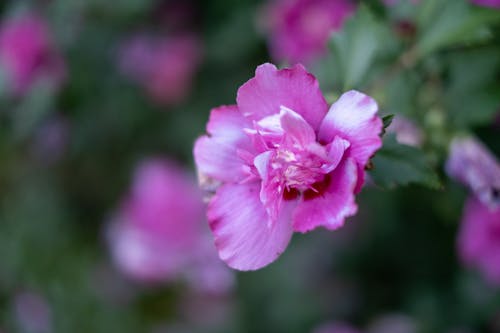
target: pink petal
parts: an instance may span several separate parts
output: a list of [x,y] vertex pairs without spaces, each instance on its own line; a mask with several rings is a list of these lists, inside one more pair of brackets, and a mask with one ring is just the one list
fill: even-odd
[[215,243],[221,259],[234,269],[243,270],[253,270],[261,268],[276,260],[288,245],[293,231],[289,222],[291,209],[283,209],[277,221],[269,225],[267,214],[259,198],[260,187],[258,183],[241,185],[227,184],[219,188],[208,207],[208,217],[211,229],[215,237]]
[[215,178],[222,181],[233,182],[243,179],[246,175],[245,163],[240,157],[239,150],[244,150],[251,149],[251,144],[250,140],[243,130],[248,124],[247,120],[241,116],[236,106],[222,106],[211,111],[210,119],[207,128],[209,136],[203,136],[197,139],[194,148],[194,155],[199,172],[204,175]]
[[382,141],[379,135],[383,126],[382,121],[376,114],[378,107],[375,101],[370,97],[357,91],[352,90],[343,94],[331,107],[320,127],[318,135],[319,140],[325,142],[330,142],[337,135],[349,141],[351,146],[347,155],[354,158],[358,165],[358,182],[355,189],[355,193],[359,192],[364,182],[364,169],[369,159],[382,145]]
[[343,139],[336,136],[331,143],[331,144],[330,148],[328,152],[328,156],[330,160],[330,166],[331,170],[328,171],[333,171],[341,161],[344,155],[345,151],[349,148],[350,144],[348,141]]
[[108,236],[110,240],[111,250],[115,262],[124,273],[135,279],[154,282],[159,281],[168,281],[176,278],[183,269],[188,254],[183,250],[170,245],[162,236],[154,235],[139,229],[131,225],[125,221],[119,216],[115,223],[111,224],[108,232]]
[[279,179],[270,175],[272,168],[270,165],[270,161],[275,152],[267,151],[255,157],[254,164],[262,180],[260,192],[260,200],[264,207],[268,215],[268,224],[270,225],[276,221],[279,215],[282,202],[282,197],[283,193],[282,184]]
[[472,4],[473,3],[477,5],[494,8],[500,9],[500,0],[472,0]]
[[237,103],[240,110],[244,116],[254,120],[259,120],[267,116],[278,114],[282,106],[290,109],[301,115],[312,127],[313,129],[317,129],[326,113],[328,108],[327,104],[319,88],[319,84],[314,76],[306,71],[302,65],[296,65],[292,68],[279,70],[272,64],[267,63],[257,67],[255,77],[246,82],[238,91],[237,98]]
[[334,230],[342,226],[346,217],[354,215],[357,211],[357,206],[354,200],[354,196],[353,192],[357,182],[357,172],[356,163],[350,158],[343,161],[329,176],[330,182],[326,190],[322,194],[310,199],[303,199],[296,208],[293,214],[293,227],[294,231],[305,233],[317,227],[322,226],[330,230]]
[[464,208],[464,213],[458,239],[458,248],[461,259],[466,264],[478,268],[492,284],[500,285],[500,208],[491,208],[481,202],[478,198],[471,196],[468,200]]
[[314,131],[308,123],[298,114],[294,111],[282,106],[280,112],[280,120],[281,126],[285,133],[303,146],[305,146],[313,142],[316,142],[316,136]]
[[470,188],[480,201],[492,208],[500,206],[500,201],[497,194],[500,188],[500,164],[490,150],[474,137],[456,137],[451,141],[449,152],[449,156],[446,165],[446,170],[448,174]]
[[349,156],[352,156],[362,169],[369,159],[382,145],[382,141],[379,135],[382,129],[382,121],[376,114],[378,107],[375,101],[370,97],[357,91],[352,90],[343,94],[331,107],[323,121],[320,127],[318,136],[320,141],[331,142],[336,135],[348,140],[351,144]]

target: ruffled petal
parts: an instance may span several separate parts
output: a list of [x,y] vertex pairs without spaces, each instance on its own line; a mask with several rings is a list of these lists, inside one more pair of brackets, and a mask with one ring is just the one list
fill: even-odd
[[236,106],[223,106],[212,110],[207,128],[209,136],[203,136],[197,139],[194,146],[194,157],[200,174],[226,182],[236,182],[246,177],[248,171],[239,151],[247,151],[252,147],[250,138],[244,133],[243,128],[249,125],[248,121],[240,114]]
[[279,70],[272,64],[267,63],[257,67],[255,77],[243,84],[238,91],[237,98],[238,107],[245,117],[254,120],[259,120],[265,117],[279,113],[281,106],[291,109],[299,114],[316,130],[327,112],[328,106],[319,88],[318,82],[314,76],[306,71],[302,65],[296,65],[292,68]]
[[211,110],[210,117],[207,126],[207,132],[213,137],[218,137],[225,138],[229,141],[233,142],[238,141],[248,141],[247,137],[243,131],[243,128],[247,128],[252,126],[250,122],[244,117],[242,115],[236,105],[219,106]]
[[349,156],[353,157],[358,164],[363,169],[370,158],[382,145],[382,141],[379,135],[382,129],[382,120],[376,114],[378,110],[377,103],[370,97],[357,91],[352,90],[343,94],[331,107],[326,116],[321,124],[318,135],[319,140],[325,142],[331,142],[337,135],[349,141],[351,145],[349,152]]
[[283,205],[279,218],[272,224],[268,224],[268,216],[259,198],[260,187],[258,183],[241,185],[227,184],[219,188],[208,207],[208,217],[211,229],[215,237],[215,244],[219,252],[220,258],[233,268],[240,270],[253,270],[261,268],[276,260],[288,245],[293,232],[290,221],[290,215],[291,209]]
[[316,136],[314,131],[310,125],[298,114],[292,110],[282,106],[280,109],[280,123],[283,130],[286,134],[288,136],[303,146],[305,146],[311,143],[316,142]]
[[357,211],[357,206],[355,202],[353,192],[357,182],[357,171],[356,164],[353,160],[349,158],[340,163],[338,167],[333,172],[328,175],[329,179],[329,183],[324,192],[310,199],[304,197],[295,209],[293,216],[293,227],[294,231],[305,233],[320,226],[324,227],[330,230],[334,230],[342,226],[346,217],[354,215]]

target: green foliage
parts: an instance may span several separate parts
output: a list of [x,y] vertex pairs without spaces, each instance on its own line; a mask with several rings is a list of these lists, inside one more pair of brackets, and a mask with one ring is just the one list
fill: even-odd
[[[456,253],[456,237],[467,191],[445,176],[443,168],[451,138],[459,132],[475,132],[496,154],[500,154],[498,125],[495,121],[500,108],[500,10],[483,8],[464,0],[421,0],[419,5],[403,0],[390,7],[377,0],[358,1],[358,9],[339,31],[332,33],[324,58],[304,64],[319,80],[329,105],[348,89],[357,89],[374,97],[383,115],[383,146],[372,159],[368,173],[375,186],[365,186],[357,197],[358,213],[336,231],[315,231],[306,235],[295,235],[290,247],[275,264],[257,272],[238,273],[236,290],[230,295],[200,299],[180,283],[153,286],[130,281],[113,266],[106,243],[105,226],[129,186],[134,166],[145,157],[163,155],[177,160],[192,172],[192,143],[204,130],[211,107],[235,103],[235,90],[252,76],[257,65],[272,60],[267,51],[267,33],[261,30],[262,9],[270,0],[169,1],[155,0],[46,0],[0,1],[0,18],[8,17],[34,7],[48,21],[66,63],[67,80],[59,91],[41,78],[24,97],[9,96],[4,71],[0,70],[0,311],[0,332],[29,332],[20,324],[14,297],[23,290],[41,295],[50,306],[53,333],[169,332],[192,333],[274,332],[303,333],[329,321],[347,321],[363,330],[386,313],[401,313],[413,319],[419,333],[464,331],[494,333],[500,330],[497,323],[500,295],[477,272],[463,268]],[[203,41],[202,61],[188,99],[176,105],[161,105],[152,101],[142,87],[121,75],[117,58],[122,42],[138,31],[168,35],[174,31],[159,16],[165,3],[192,4],[196,14],[192,29]],[[61,116],[70,124],[66,147],[60,159],[48,162],[35,153],[40,126],[55,116]],[[422,132],[422,149],[400,144],[389,130],[394,117],[407,116]],[[209,326],[222,317],[222,324]]]
[[383,128],[384,130],[391,125],[391,124],[393,120],[394,116],[392,113],[391,115],[387,115],[383,117],[382,118],[383,124]]
[[500,75],[500,48],[496,47],[484,47],[479,49],[467,50],[462,52],[458,52],[449,56],[449,81],[450,83],[445,96],[445,102],[450,112],[450,118],[456,125],[461,127],[482,125],[490,123],[499,109],[500,103],[500,84],[498,81],[498,75]]
[[500,22],[500,13],[494,10],[475,7],[472,6],[464,0],[449,1],[437,0],[424,1],[418,22],[421,29],[421,35],[418,42],[417,47],[420,56],[424,56],[441,49],[456,44],[468,44],[482,42],[492,38],[492,34],[486,26],[487,24]]
[[373,62],[386,36],[381,25],[376,20],[367,8],[362,6],[357,11],[355,15],[347,21],[342,31],[333,34],[330,43],[330,48],[336,61],[337,67],[341,71],[337,74],[342,78],[342,85],[345,90],[358,86],[365,77]]
[[393,188],[400,185],[417,184],[429,187],[430,188],[437,189],[441,187],[440,181],[437,175],[429,165],[424,153],[420,150],[410,146],[397,143],[393,135],[387,135],[384,139],[383,147],[378,151],[376,155],[372,160],[374,168],[370,173],[375,184],[384,188]]

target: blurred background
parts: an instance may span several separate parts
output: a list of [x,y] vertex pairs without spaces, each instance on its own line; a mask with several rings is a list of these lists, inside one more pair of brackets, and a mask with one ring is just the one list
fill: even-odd
[[[445,169],[450,141],[459,134],[474,135],[492,155],[500,156],[500,5],[498,1],[434,0],[408,1],[288,0],[119,0],[1,0],[0,13],[0,332],[155,332],[240,332],[393,333],[438,332],[459,333],[500,332],[500,274],[487,273],[500,267],[500,207],[489,218],[497,226],[488,251],[494,258],[479,268],[462,257],[458,240],[465,202],[471,191]],[[382,115],[395,115],[368,181],[357,200],[360,212],[336,232],[318,231],[295,235],[287,251],[274,264],[255,272],[233,272],[219,260],[206,222],[204,204],[197,188],[192,155],[193,141],[204,132],[211,107],[235,103],[237,88],[254,75],[255,68],[266,61],[282,67],[301,61],[317,78],[330,104],[346,89],[358,89],[377,99]]]

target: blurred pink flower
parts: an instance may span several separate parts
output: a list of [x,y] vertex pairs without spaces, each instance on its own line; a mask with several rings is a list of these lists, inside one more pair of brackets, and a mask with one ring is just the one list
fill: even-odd
[[36,159],[43,164],[48,165],[55,163],[63,156],[67,148],[70,134],[70,125],[68,119],[67,119],[61,115],[56,115],[44,121],[36,131],[33,139],[32,152]]
[[16,95],[22,94],[29,90],[34,81],[41,77],[50,79],[53,84],[57,85],[61,83],[65,75],[65,68],[63,59],[56,49],[51,34],[47,25],[42,18],[34,14],[25,14],[21,16],[9,18],[3,22],[0,28],[0,68],[5,72],[10,92]]
[[355,5],[353,1],[349,0],[273,0],[264,10],[262,21],[264,26],[270,36],[269,44],[271,53],[275,60],[287,60],[293,63],[298,62],[306,62],[325,53],[326,51],[328,39],[333,32],[340,30],[344,22],[355,10]]
[[423,134],[421,129],[413,122],[407,118],[399,115],[396,115],[387,130],[388,133],[395,133],[397,141],[401,144],[418,147],[422,146],[423,138]]
[[52,332],[52,313],[50,306],[44,298],[38,294],[30,292],[22,292],[15,295],[14,301],[14,305],[16,317],[21,330],[27,332]]
[[500,285],[500,207],[492,208],[485,205],[474,197],[470,197],[466,203],[458,239],[458,250],[461,258],[465,264],[477,269],[484,275],[487,280],[496,285]]
[[500,165],[495,157],[483,144],[473,137],[458,137],[452,140],[450,147],[449,156],[446,165],[446,170],[448,174],[470,188],[474,194],[483,204],[493,208],[498,207],[500,203]]
[[133,278],[143,281],[152,282],[172,281],[181,278],[193,283],[193,288],[208,292],[219,293],[229,289],[233,281],[232,273],[223,265],[217,257],[215,249],[208,236],[208,229],[205,229],[204,206],[199,192],[193,180],[179,167],[169,161],[161,159],[150,159],[141,163],[136,171],[130,193],[123,202],[113,220],[109,230],[109,236],[112,254],[119,268]]
[[361,333],[361,331],[347,324],[338,322],[333,322],[331,323],[326,323],[318,327],[311,332],[313,333]]
[[154,101],[163,105],[169,105],[176,104],[184,100],[190,92],[194,77],[201,59],[201,43],[196,37],[189,35],[167,38],[155,37],[143,34],[134,36],[124,43],[120,55],[120,68],[125,75],[141,84]]
[[328,106],[319,88],[318,81],[299,64],[289,69],[278,70],[274,65],[264,64],[257,68],[255,76],[239,88],[237,95],[237,105],[223,106],[212,110],[207,127],[208,135],[200,137],[195,144],[194,153],[199,173],[205,178],[213,178],[219,185],[208,206],[208,217],[220,256],[230,267],[242,270],[258,269],[274,261],[285,249],[294,231],[306,232],[321,226],[333,230],[342,226],[345,218],[356,214],[355,193],[359,192],[364,181],[364,169],[369,159],[381,145],[380,134],[383,122],[376,114],[378,107],[373,99],[357,91],[350,91],[344,94],[328,110]]
[[488,7],[496,8],[500,8],[500,0],[471,0],[471,2],[477,5]]
[[385,314],[382,316],[375,319],[369,326],[366,333],[416,333],[420,331],[420,330],[415,320],[411,317],[407,315],[395,313],[390,314]]

